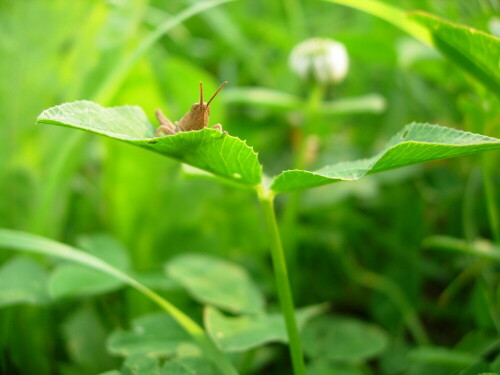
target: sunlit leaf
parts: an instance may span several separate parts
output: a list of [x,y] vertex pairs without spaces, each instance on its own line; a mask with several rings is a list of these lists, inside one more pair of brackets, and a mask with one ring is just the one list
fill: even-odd
[[203,303],[216,306],[222,309],[235,313],[258,313],[262,311],[264,302],[263,297],[246,271],[238,265],[221,259],[201,254],[183,254],[173,259],[167,263],[166,268],[167,274],[173,279],[183,286],[190,293],[192,297]]
[[22,303],[39,304],[43,304],[50,301],[47,286],[48,276],[46,270],[35,261],[25,257],[16,257],[3,264],[0,270],[0,307],[5,306]]
[[271,187],[274,191],[281,193],[305,189],[340,181],[351,181],[358,180],[367,175],[419,163],[447,158],[500,148],[500,140],[498,139],[430,124],[412,124],[407,126],[389,141],[383,151],[371,158],[347,162],[343,162],[328,166],[316,171],[294,170],[285,171],[276,177]]
[[304,349],[305,353],[312,358],[319,358],[335,360],[356,361],[365,360],[373,357],[384,351],[388,343],[387,335],[377,326],[353,319],[341,317],[328,317],[324,316],[312,321],[307,325],[302,333]]
[[[277,313],[273,314],[248,315],[233,317],[226,316],[216,309],[212,307],[207,307],[204,316],[205,327],[214,342],[222,349],[226,351],[243,351],[263,345],[267,343],[276,342],[287,343],[288,339],[284,319],[282,315]],[[308,320],[324,311],[325,307],[323,304],[297,310],[296,317],[299,328],[302,328]]]
[[214,129],[205,129],[198,131],[184,132],[169,136],[154,138],[155,129],[141,109],[135,106],[127,106],[106,108],[86,100],[64,104],[48,109],[41,113],[37,120],[39,124],[51,124],[81,129],[103,135],[151,150],[240,184],[249,185],[257,185],[261,180],[262,168],[258,161],[257,154],[243,141],[235,137],[221,133]]

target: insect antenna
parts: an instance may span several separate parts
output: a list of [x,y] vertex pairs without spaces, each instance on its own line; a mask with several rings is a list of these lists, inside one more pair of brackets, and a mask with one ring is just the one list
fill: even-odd
[[216,91],[207,103],[206,105],[208,106],[210,103],[220,91],[228,82],[226,80],[225,82],[221,84],[221,85]]
[[203,103],[203,86],[201,81],[200,83],[200,104],[202,107]]

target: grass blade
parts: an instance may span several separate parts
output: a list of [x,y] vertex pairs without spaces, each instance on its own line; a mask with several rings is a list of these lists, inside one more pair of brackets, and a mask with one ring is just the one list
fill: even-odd
[[36,235],[20,231],[5,229],[0,229],[0,247],[3,247],[23,252],[29,252],[64,259],[78,263],[103,272],[124,282],[137,290],[157,304],[176,320],[178,324],[184,328],[200,345],[205,352],[207,356],[213,359],[215,364],[219,366],[220,370],[227,375],[233,375],[237,374],[231,363],[227,360],[223,353],[220,352],[198,324],[176,307],[159,295],[133,278],[96,257],[61,243]]

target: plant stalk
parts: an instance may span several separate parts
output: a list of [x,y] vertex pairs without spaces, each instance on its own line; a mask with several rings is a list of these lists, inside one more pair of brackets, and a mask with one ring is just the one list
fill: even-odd
[[271,254],[274,271],[282,313],[284,317],[289,341],[289,347],[292,363],[294,375],[306,375],[305,366],[302,347],[295,315],[295,310],[290,285],[285,257],[274,208],[274,193],[266,188],[261,187],[258,193],[259,200],[262,208],[269,236]]
[[298,41],[304,38],[306,34],[306,27],[304,21],[301,0],[283,0],[283,4],[288,21],[291,32],[294,34],[294,38]]
[[[296,129],[297,139],[293,169],[307,169],[308,165],[308,155],[310,150],[308,148],[308,138],[315,133],[314,128],[316,127],[319,117],[319,110],[325,95],[325,86],[319,83],[315,83],[311,89],[307,100],[304,104],[304,114],[305,120],[303,124],[300,128]],[[285,235],[285,246],[288,250],[289,254],[288,258],[293,270],[297,264],[296,258],[297,238],[297,222],[299,214],[300,202],[303,193],[299,191],[290,193],[287,199],[287,203],[281,219],[282,228]]]
[[199,325],[183,312],[152,290],[137,282],[129,283],[158,305],[177,321],[191,336],[198,344],[207,357],[212,359],[214,363],[224,375],[238,375],[238,372],[225,355],[215,345],[203,329]]
[[498,212],[498,204],[496,199],[495,190],[493,182],[493,177],[492,170],[493,172],[492,164],[490,161],[489,155],[482,155],[483,159],[482,160],[483,184],[486,198],[486,203],[488,218],[493,240],[496,245],[500,245],[500,220]]

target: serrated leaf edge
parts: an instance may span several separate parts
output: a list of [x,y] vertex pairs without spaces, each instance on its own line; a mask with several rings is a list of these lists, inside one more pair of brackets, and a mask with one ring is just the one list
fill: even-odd
[[[333,164],[327,165],[317,170],[313,171],[294,169],[284,171],[275,177],[271,185],[271,189],[277,194],[301,190],[300,188],[288,190],[274,190],[273,186],[278,179],[291,173],[295,172],[299,172],[325,179],[325,183],[313,186],[317,187],[337,181],[356,181],[370,174],[373,168],[381,158],[391,150],[405,144],[428,144],[446,146],[450,146],[450,143],[418,141],[405,141],[396,143],[389,147],[385,148],[377,154],[370,158],[366,158],[354,160],[361,163],[368,160],[373,159],[373,162],[369,164],[365,172],[360,177],[349,179],[351,178],[340,178],[330,177],[320,173],[323,170],[331,167],[354,162],[352,161],[344,161]],[[461,132],[465,136],[470,135],[476,137],[480,137],[484,139],[484,143],[500,143],[500,140],[495,138],[470,132],[441,126],[434,124],[414,122],[406,126],[392,137],[387,143],[387,146],[399,138],[413,127],[418,126],[424,126],[443,129],[449,129],[453,131]],[[470,145],[465,144],[463,145],[452,145],[455,147],[465,147]],[[436,160],[434,159],[430,159],[429,161]]]

